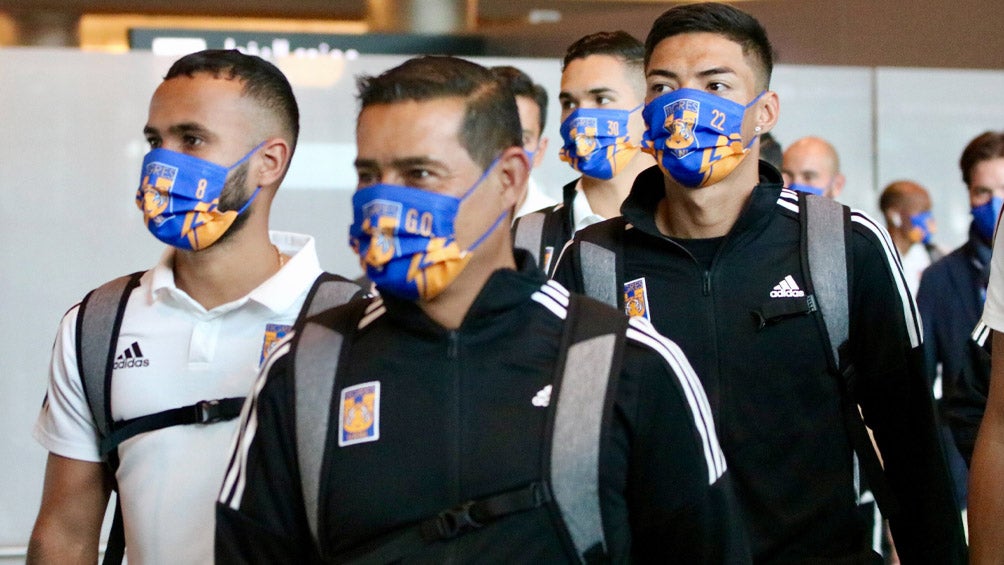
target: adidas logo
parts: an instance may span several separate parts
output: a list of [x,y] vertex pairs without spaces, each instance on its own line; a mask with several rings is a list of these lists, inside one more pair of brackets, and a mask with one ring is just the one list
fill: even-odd
[[149,366],[149,360],[144,357],[139,346],[138,342],[134,342],[117,356],[113,365],[113,369],[119,369],[145,367]]
[[550,398],[552,389],[552,385],[548,385],[539,391],[538,391],[532,400],[532,405],[539,407],[545,407],[549,406]]
[[804,291],[800,289],[791,275],[788,275],[776,285],[770,293],[771,298],[804,297],[805,295]]

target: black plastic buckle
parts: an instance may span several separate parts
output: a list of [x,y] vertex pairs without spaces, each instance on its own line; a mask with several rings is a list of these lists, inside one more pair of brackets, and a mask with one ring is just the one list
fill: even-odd
[[475,502],[469,501],[459,506],[442,512],[437,517],[436,521],[439,538],[444,540],[448,540],[454,538],[467,531],[473,529],[482,528],[482,524],[473,519],[470,512]]
[[218,422],[225,419],[220,402],[217,398],[213,400],[204,400],[199,402],[195,405],[196,413],[196,423],[205,424]]
[[538,507],[550,502],[552,499],[549,489],[543,482],[536,482],[531,485],[531,490],[534,501],[534,508]]

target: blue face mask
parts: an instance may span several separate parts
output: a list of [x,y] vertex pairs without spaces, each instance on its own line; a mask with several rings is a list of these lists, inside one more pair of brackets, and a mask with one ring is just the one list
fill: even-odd
[[972,208],[973,222],[975,228],[977,232],[985,241],[989,242],[993,240],[994,231],[996,227],[998,219],[1004,206],[1004,199],[994,196],[987,203]]
[[815,186],[793,183],[787,187],[795,191],[818,195],[823,195],[824,191],[823,189],[814,187]]
[[664,94],[651,101],[643,110],[643,117],[648,128],[643,138],[643,151],[654,155],[661,169],[683,187],[696,188],[717,183],[729,175],[745,157],[755,137],[744,143],[741,133],[742,122],[746,110],[755,104],[767,91],[762,92],[746,106],[700,90],[682,88]]
[[630,114],[641,108],[641,105],[631,110],[580,108],[573,111],[561,124],[560,131],[564,145],[559,152],[560,159],[569,163],[576,170],[587,176],[604,180],[610,180],[627,165],[639,150],[639,146],[630,140],[628,125]]
[[136,195],[136,204],[143,213],[145,223],[149,231],[159,240],[166,244],[185,250],[200,250],[211,246],[227,231],[241,213],[247,209],[260,191],[260,185],[239,210],[219,211],[220,198],[225,186],[229,172],[241,165],[262,146],[264,142],[254,148],[231,167],[226,167],[189,155],[162,148],[153,149],[144,157],[141,182]]
[[910,217],[911,226],[911,230],[909,234],[910,240],[915,243],[929,244],[935,231],[933,216],[932,211],[925,211]]
[[460,249],[455,234],[455,219],[461,202],[472,194],[494,168],[497,158],[468,191],[460,198],[433,193],[419,188],[387,184],[376,184],[358,191],[352,196],[354,220],[350,228],[350,244],[359,256],[368,276],[382,293],[388,293],[407,300],[432,299],[443,291],[459,275],[470,260],[472,252],[496,229],[510,212],[504,210],[490,228],[465,250]]

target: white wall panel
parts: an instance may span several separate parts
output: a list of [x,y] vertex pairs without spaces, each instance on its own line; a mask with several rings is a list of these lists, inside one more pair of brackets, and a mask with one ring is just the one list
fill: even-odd
[[970,140],[986,130],[1004,131],[1004,71],[910,69],[906,68],[881,68],[877,70],[876,109],[878,140],[877,176],[880,189],[890,182],[900,179],[915,180],[932,194],[934,215],[939,228],[934,241],[951,250],[964,242],[971,219],[968,197],[958,164],[962,151]]
[[834,146],[840,159],[841,169],[847,179],[845,187],[840,199],[844,203],[872,214],[877,208],[877,196],[874,190],[872,91],[873,69],[859,67],[835,67],[778,65],[774,71],[770,87],[778,93],[780,104],[780,118],[773,133],[785,149],[798,138],[811,135],[826,139]]

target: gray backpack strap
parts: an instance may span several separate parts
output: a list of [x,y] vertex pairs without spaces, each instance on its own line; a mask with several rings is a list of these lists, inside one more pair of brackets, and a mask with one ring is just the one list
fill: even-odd
[[321,470],[325,449],[333,386],[344,335],[318,323],[307,320],[311,317],[347,302],[365,292],[357,283],[325,272],[319,276],[307,295],[297,321],[298,331],[294,349],[295,403],[297,450],[304,505],[312,535],[318,545],[319,486]]
[[552,494],[560,509],[569,534],[580,556],[598,544],[605,548],[599,497],[599,456],[607,379],[612,361],[616,336],[611,334],[595,337],[573,345],[569,350],[556,412],[551,453],[551,474]]
[[329,327],[307,321],[298,335],[294,358],[296,435],[298,460],[299,464],[304,505],[312,536],[318,542],[319,493],[321,469],[325,450],[335,377],[344,336]]
[[808,280],[821,315],[834,367],[841,389],[841,408],[845,429],[856,457],[867,477],[869,487],[884,517],[888,518],[900,515],[899,504],[890,486],[853,394],[856,368],[849,359],[841,358],[841,349],[849,338],[849,294],[847,252],[847,238],[850,231],[849,210],[844,206],[826,197],[804,194],[801,201],[805,204],[802,219],[802,242],[803,263],[808,266]]
[[[328,431],[339,361],[344,346],[351,342],[352,334],[372,300],[359,300],[343,309],[329,310],[318,318],[305,319],[293,339],[292,348],[296,429],[296,447],[304,506],[311,532],[319,551],[323,553],[318,535],[321,495],[322,467],[328,443]],[[358,292],[362,289],[352,283]],[[343,291],[352,290],[342,286]]]
[[362,296],[366,293],[359,284],[331,273],[323,272],[317,278],[309,291],[297,319],[302,320],[320,313],[326,310],[343,304],[358,296]]
[[143,272],[137,272],[108,282],[90,292],[80,304],[77,321],[76,342],[78,371],[82,382],[86,398],[100,438],[106,437],[111,433],[110,388],[111,368],[115,354],[114,350],[126,303],[132,291],[138,284]]
[[809,195],[804,198],[806,219],[805,239],[807,258],[812,287],[825,324],[833,358],[838,371],[841,367],[840,346],[849,338],[849,297],[847,260],[845,207],[835,201],[821,196]]
[[617,308],[619,304],[617,282],[617,260],[616,251],[588,241],[581,241],[579,249],[584,293],[588,296]]
[[556,393],[556,403],[553,416],[549,461],[549,476],[553,498],[577,554],[583,562],[602,561],[607,552],[600,505],[599,482],[600,454],[604,424],[612,407],[613,395],[622,360],[627,318],[582,297],[576,297],[569,311],[569,322],[573,325],[567,332],[571,345],[567,348]]
[[513,237],[513,247],[524,249],[532,255],[535,263],[543,269],[546,267],[541,264],[540,250],[543,238],[545,215],[543,212],[534,212],[517,219]]
[[[133,289],[138,285],[143,272],[137,272],[110,281],[90,292],[81,302],[78,313],[76,332],[76,351],[78,370],[85,394],[99,437],[99,447],[112,433],[112,419],[110,402],[112,369],[118,336],[126,305]],[[117,565],[123,561],[125,547],[124,528],[121,511],[121,503],[117,501],[103,562],[107,565]],[[113,477],[118,463],[117,451],[101,452]]]

